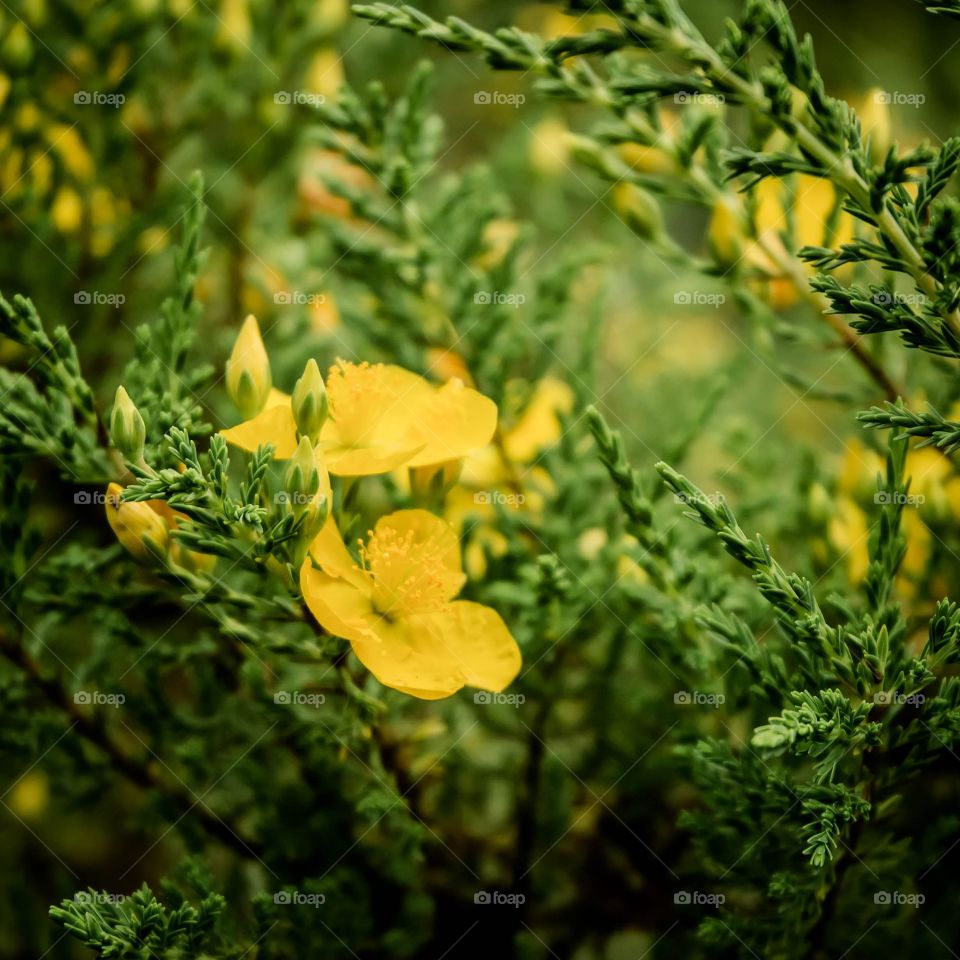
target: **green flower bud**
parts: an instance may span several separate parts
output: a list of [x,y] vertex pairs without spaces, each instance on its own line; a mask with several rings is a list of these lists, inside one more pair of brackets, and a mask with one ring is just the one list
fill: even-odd
[[321,429],[327,418],[329,410],[329,402],[325,385],[317,363],[311,358],[306,365],[303,374],[294,387],[291,403],[293,413],[299,434],[314,443],[318,441]]
[[112,443],[129,462],[142,463],[146,430],[144,420],[122,384],[117,390],[110,420],[110,432]]
[[320,490],[320,476],[313,445],[305,435],[301,440],[294,455],[288,462],[284,477],[284,484],[288,502],[293,508],[295,513],[301,513],[309,505]]
[[226,365],[226,383],[229,394],[243,416],[249,419],[254,417],[264,408],[270,393],[272,382],[269,360],[256,319],[251,313],[245,320]]

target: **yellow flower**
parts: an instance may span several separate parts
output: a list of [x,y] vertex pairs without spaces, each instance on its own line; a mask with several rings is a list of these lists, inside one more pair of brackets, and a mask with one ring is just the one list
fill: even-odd
[[504,435],[504,449],[511,460],[523,463],[532,462],[542,450],[556,443],[561,437],[560,414],[569,414],[573,407],[574,399],[573,391],[565,381],[552,377],[544,377],[538,383],[522,415],[513,427]]
[[452,695],[466,685],[499,692],[515,678],[521,666],[520,650],[503,621],[493,609],[474,602],[454,600],[465,582],[457,537],[448,523],[424,510],[402,510],[381,518],[360,547],[361,565],[356,564],[343,544],[334,525],[329,522],[310,548],[318,570],[308,557],[301,569],[301,587],[307,607],[325,630],[349,641],[356,656],[382,684],[422,699],[438,699]]
[[320,48],[310,61],[305,74],[305,86],[307,90],[330,99],[335,99],[345,80],[342,62],[336,49],[330,48]]
[[565,123],[558,118],[548,118],[539,122],[532,130],[528,151],[530,165],[536,173],[546,176],[555,176],[565,171],[569,163],[570,150],[568,141],[569,131]]
[[[365,476],[388,472],[400,466],[421,467],[456,459],[488,443],[496,429],[497,407],[492,401],[455,379],[438,388],[413,372],[391,365],[340,361],[330,369],[326,382],[330,413],[320,432],[319,449],[331,474],[342,476]],[[262,444],[273,443],[278,459],[291,458],[299,440],[289,396],[273,390],[264,410],[252,419],[222,432],[227,441],[250,452]]]
[[83,213],[83,204],[78,194],[73,189],[64,186],[59,189],[54,199],[51,211],[51,217],[56,228],[62,233],[68,234],[78,231],[82,225]]

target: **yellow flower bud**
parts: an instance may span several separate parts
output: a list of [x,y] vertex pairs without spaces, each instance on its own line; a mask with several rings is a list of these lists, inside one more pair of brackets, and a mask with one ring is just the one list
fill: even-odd
[[272,384],[269,360],[256,318],[251,314],[245,320],[226,365],[226,378],[227,388],[232,400],[246,419],[254,418],[263,408],[267,401]]
[[113,444],[129,462],[139,463],[142,461],[146,430],[144,420],[123,386],[117,388],[110,423],[110,433]]
[[137,559],[146,560],[160,552],[166,552],[168,540],[168,528],[159,515],[146,502],[121,502],[122,487],[116,483],[111,483],[107,488],[106,509],[107,519],[119,542]]
[[618,215],[634,233],[646,240],[656,239],[662,232],[662,212],[658,203],[647,191],[632,183],[626,181],[622,181],[613,188],[612,195],[614,209]]
[[327,418],[329,409],[329,402],[325,385],[316,361],[311,358],[306,365],[303,374],[296,384],[291,399],[291,406],[299,434],[314,444],[318,441],[321,429]]

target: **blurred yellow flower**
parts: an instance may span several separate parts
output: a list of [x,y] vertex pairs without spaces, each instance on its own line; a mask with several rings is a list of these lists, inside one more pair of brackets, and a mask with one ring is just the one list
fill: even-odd
[[80,229],[83,219],[83,206],[80,196],[72,189],[63,185],[56,193],[51,210],[51,217],[54,225],[59,232],[66,234],[75,233]]
[[49,783],[46,775],[38,771],[30,771],[22,776],[13,786],[10,790],[8,802],[10,807],[18,817],[27,820],[35,819],[42,815],[48,806],[49,798]]
[[570,152],[568,139],[569,131],[566,124],[558,118],[548,118],[541,121],[530,131],[529,154],[530,164],[534,171],[545,176],[555,176],[563,172],[568,167]]
[[466,685],[494,691],[503,690],[518,674],[522,659],[516,643],[497,611],[475,602],[454,600],[465,582],[457,537],[448,523],[424,510],[402,510],[381,518],[360,547],[361,564],[355,563],[332,524],[327,526],[310,547],[319,570],[308,557],[301,569],[301,587],[307,607],[325,630],[349,641],[356,656],[382,684],[422,699],[438,699],[452,695]]
[[[387,472],[400,466],[421,467],[456,459],[488,443],[496,429],[497,409],[492,401],[455,379],[438,388],[412,372],[393,365],[346,362],[342,360],[332,367],[325,382],[329,401],[329,416],[321,430],[319,448],[332,475],[363,476]],[[297,446],[297,431],[289,397],[274,390],[261,414],[222,433],[230,443],[251,452],[266,442],[274,445],[277,458],[290,458]]]
[[311,92],[329,99],[335,98],[345,81],[343,66],[338,51],[330,46],[319,50],[312,57],[307,67],[304,81],[306,89]]
[[854,584],[860,584],[866,575],[869,564],[869,528],[866,513],[849,498],[840,496],[837,500],[835,513],[828,524],[828,537],[833,547],[840,555],[840,560],[845,563],[849,581]]

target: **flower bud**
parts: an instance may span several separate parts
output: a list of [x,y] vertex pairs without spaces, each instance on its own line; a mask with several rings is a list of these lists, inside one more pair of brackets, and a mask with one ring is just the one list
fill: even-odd
[[329,409],[329,402],[325,385],[317,363],[312,357],[306,364],[303,374],[294,387],[291,402],[291,406],[299,434],[314,444],[318,441],[321,429],[327,418]]
[[146,429],[144,421],[122,384],[117,390],[110,420],[110,435],[113,444],[129,462],[142,463]]
[[617,214],[635,234],[646,240],[654,240],[661,236],[663,227],[662,211],[656,200],[645,189],[626,181],[622,181],[614,187],[612,194],[614,208]]
[[243,416],[248,419],[255,417],[263,408],[267,401],[272,384],[269,360],[256,318],[251,314],[245,320],[226,365],[226,381],[229,394]]
[[459,479],[463,462],[460,458],[439,463],[410,469],[410,482],[411,490],[417,500],[425,502],[429,502],[435,496],[443,497],[449,492]]
[[289,461],[283,478],[289,502],[294,506],[294,512],[299,513],[308,505],[320,490],[320,474],[313,445],[307,437],[302,436],[294,456]]
[[121,502],[122,487],[116,483],[108,485],[106,501],[106,512],[108,521],[119,542],[137,559],[146,560],[160,552],[165,552],[168,541],[168,528],[159,515],[145,502]]

